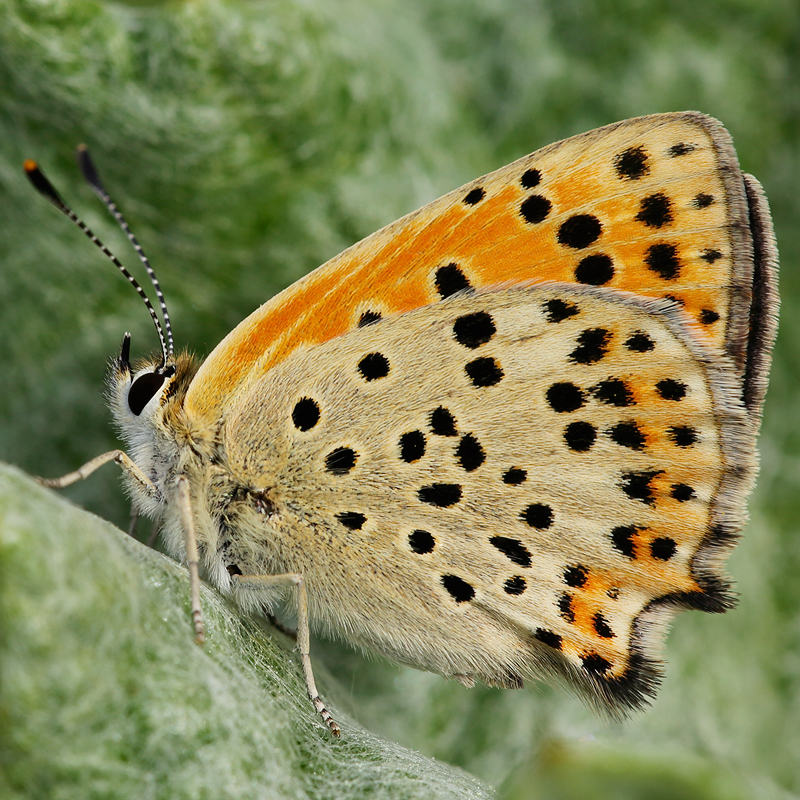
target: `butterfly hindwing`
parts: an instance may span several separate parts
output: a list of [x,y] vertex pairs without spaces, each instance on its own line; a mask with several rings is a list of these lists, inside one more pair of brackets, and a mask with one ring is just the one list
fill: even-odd
[[[258,551],[230,555],[248,561],[248,570],[301,572],[306,576],[314,617],[326,629],[401,660],[442,672],[507,686],[545,669],[557,669],[610,708],[640,703],[656,678],[660,638],[652,629],[664,609],[677,604],[721,610],[729,601],[719,567],[727,541],[740,524],[752,474],[752,426],[747,424],[732,359],[691,332],[691,318],[671,303],[644,300],[603,289],[547,284],[490,291],[462,291],[436,304],[371,322],[325,343],[295,351],[251,385],[230,409],[225,429],[231,474],[269,499],[269,531]],[[311,552],[300,544],[313,539],[321,544]]]

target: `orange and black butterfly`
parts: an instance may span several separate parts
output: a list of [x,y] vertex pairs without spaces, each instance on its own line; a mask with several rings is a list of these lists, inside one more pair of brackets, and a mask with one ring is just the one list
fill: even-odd
[[[232,331],[204,361],[174,353],[166,306],[146,259],[163,312],[166,334],[148,301],[163,346],[160,356],[133,367],[128,336],[110,377],[112,410],[127,445],[48,485],[63,486],[112,459],[124,466],[136,510],[160,521],[168,551],[191,564],[197,636],[203,638],[197,570],[246,608],[269,608],[292,588],[297,600],[299,647],[310,697],[335,734],[339,730],[317,695],[308,655],[308,625],[399,661],[461,680],[514,688],[530,677],[559,673],[590,700],[616,714],[643,704],[659,682],[664,625],[679,607],[722,612],[733,602],[721,567],[746,518],[745,504],[757,470],[755,447],[777,319],[777,255],[766,201],[757,180],[741,172],[729,136],[718,121],[689,111],[632,119],[551,145],[458,189],[363,240],[264,304]],[[25,165],[41,193],[76,220],[33,162]],[[93,187],[126,227],[83,149],[79,161]]]

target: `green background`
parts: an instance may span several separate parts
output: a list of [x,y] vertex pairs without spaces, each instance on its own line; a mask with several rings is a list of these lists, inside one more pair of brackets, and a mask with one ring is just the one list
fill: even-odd
[[[125,280],[25,182],[22,159],[36,158],[72,205],[127,264],[134,261],[119,232],[78,176],[72,153],[77,142],[88,143],[106,181],[156,266],[169,302],[178,344],[205,354],[250,311],[290,282],[373,230],[468,180],[560,138],[633,115],[694,108],[718,117],[732,133],[743,167],[762,181],[772,206],[781,257],[782,319],[761,443],[762,471],[746,535],[729,562],[742,597],[738,609],[724,616],[681,614],[669,638],[667,679],[652,710],[611,727],[559,690],[537,686],[518,692],[464,688],[435,676],[365,659],[338,645],[318,641],[312,646],[326,695],[347,723],[345,744],[330,742],[304,703],[293,657],[207,592],[220,643],[196,655],[184,630],[182,571],[8,472],[0,473],[0,792],[10,797],[485,797],[491,785],[508,798],[783,798],[800,796],[800,594],[798,369],[800,92],[800,6],[791,0],[539,0],[402,0],[195,2],[133,5],[62,0],[0,1],[0,457],[34,474],[58,475],[117,445],[102,398],[105,367],[128,329],[137,355],[156,345],[150,321]],[[113,467],[63,493],[78,504],[126,527],[128,510]],[[423,757],[461,767],[484,784]]]

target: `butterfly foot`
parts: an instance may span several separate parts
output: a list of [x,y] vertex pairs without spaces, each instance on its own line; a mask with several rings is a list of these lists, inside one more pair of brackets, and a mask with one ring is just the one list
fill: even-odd
[[329,728],[333,736],[337,737],[341,737],[341,729],[323,703],[320,697],[317,695],[312,698],[312,702],[315,708]]
[[196,629],[194,641],[196,645],[200,646],[204,645],[206,639],[205,632],[202,626],[202,621],[201,621],[199,630]]

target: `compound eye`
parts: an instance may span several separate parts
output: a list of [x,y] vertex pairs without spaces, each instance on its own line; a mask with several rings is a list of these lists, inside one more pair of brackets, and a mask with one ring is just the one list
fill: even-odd
[[166,376],[155,372],[143,374],[134,381],[129,391],[127,400],[130,410],[134,415],[139,416],[146,405],[155,395],[159,390],[163,384]]

